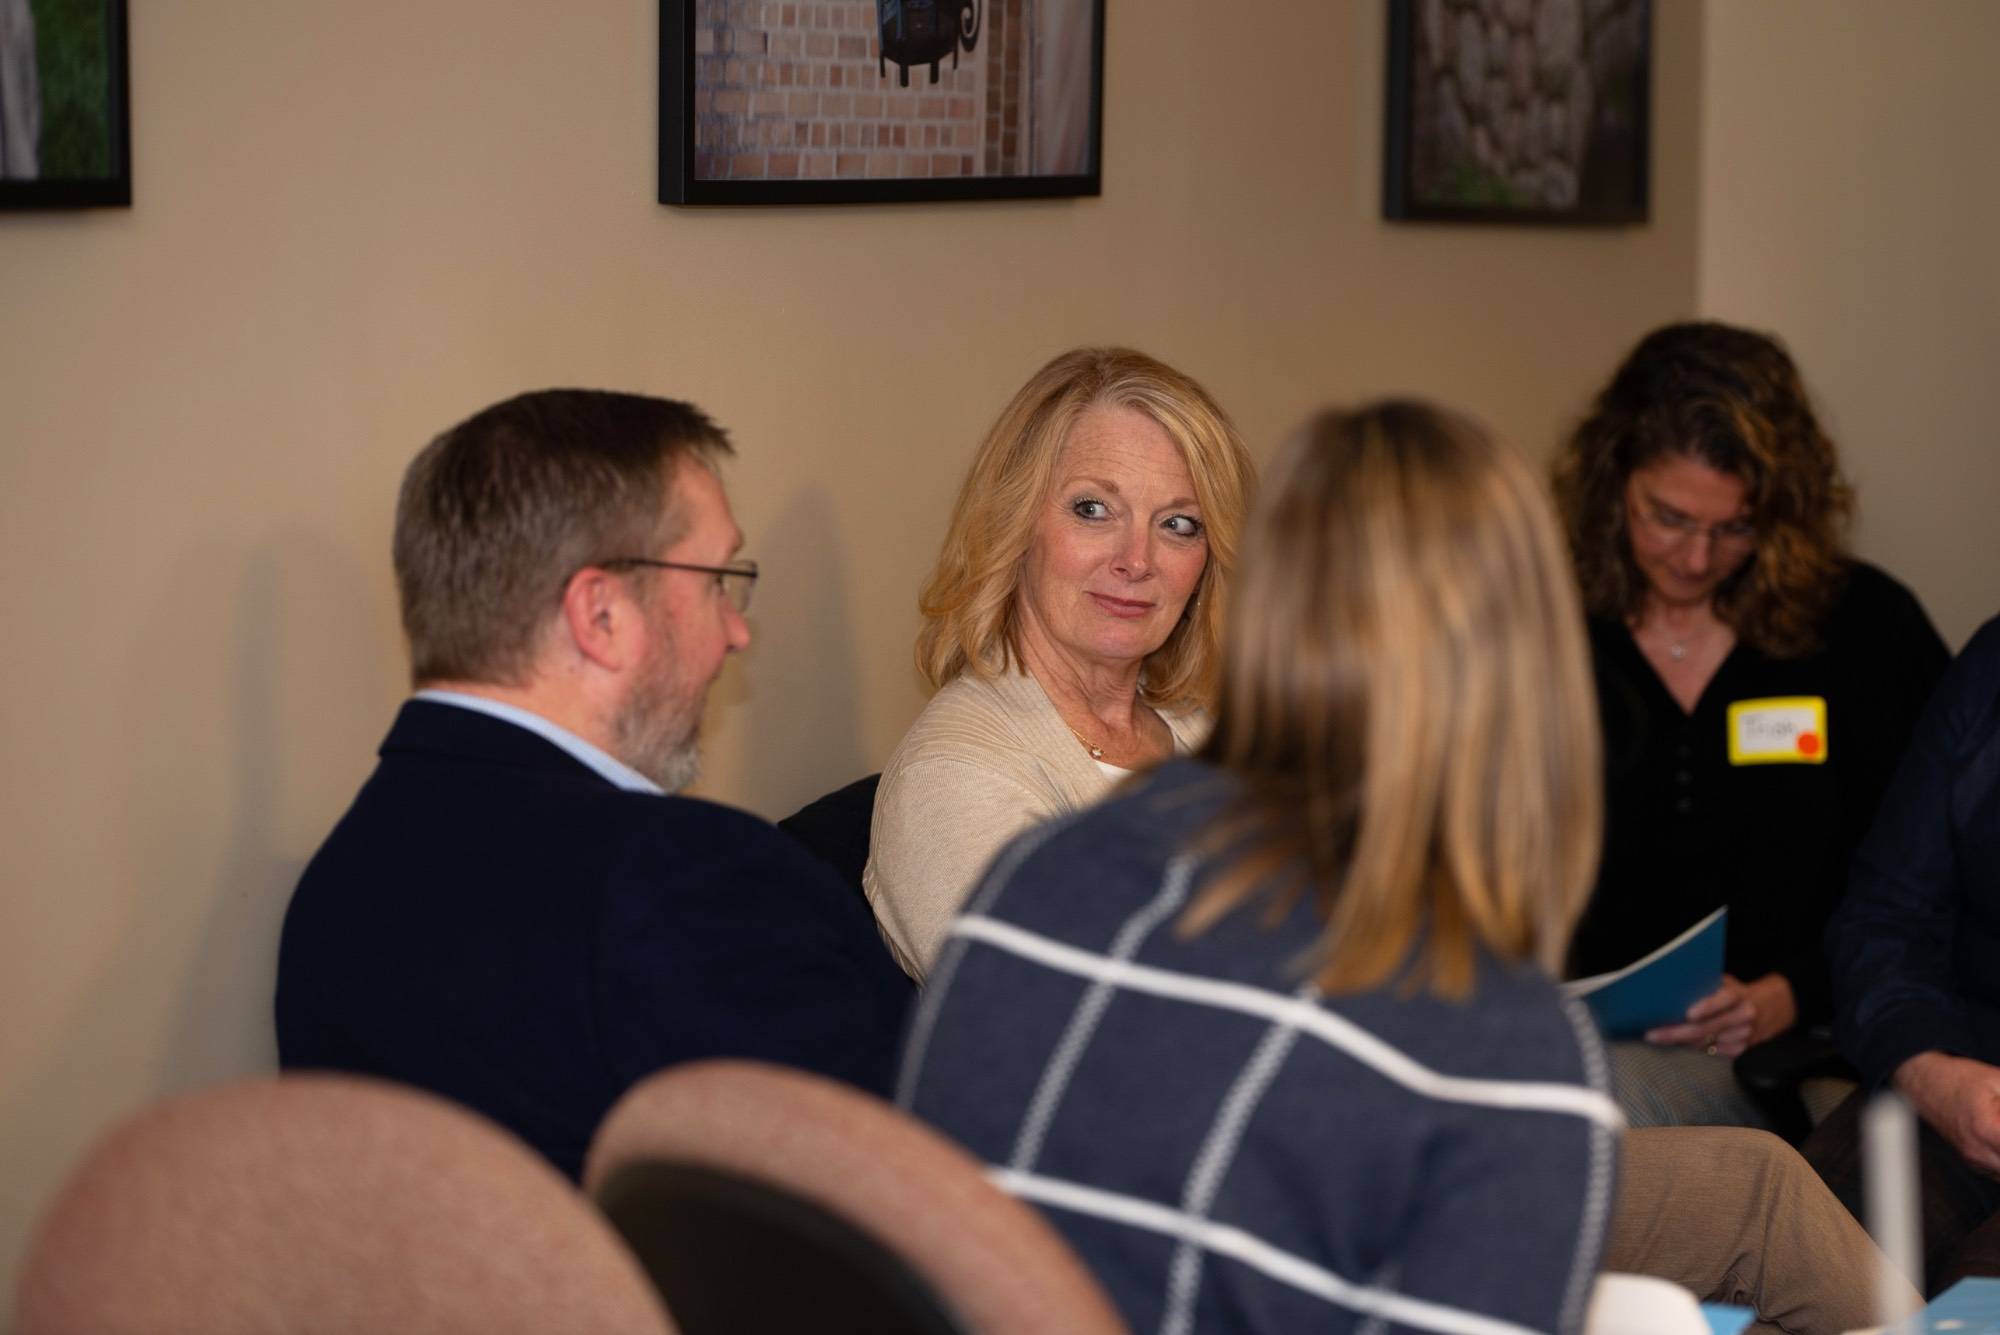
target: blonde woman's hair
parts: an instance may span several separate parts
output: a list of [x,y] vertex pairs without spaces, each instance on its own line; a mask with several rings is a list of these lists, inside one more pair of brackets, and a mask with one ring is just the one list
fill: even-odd
[[1550,506],[1527,464],[1469,420],[1422,403],[1393,401],[1317,416],[1288,443],[1268,474],[1247,534],[1226,647],[1217,723],[1203,757],[1240,777],[1244,793],[1198,838],[1217,866],[1180,923],[1189,936],[1256,898],[1276,921],[1309,895],[1326,924],[1307,966],[1327,992],[1366,990],[1396,977],[1449,998],[1468,994],[1479,949],[1556,969],[1593,877],[1599,847],[1602,775],[1595,703],[1577,595]]
[[1229,420],[1199,384],[1148,355],[1124,348],[1081,348],[1062,354],[1043,366],[1012,398],[983,440],[960,490],[936,566],[919,597],[924,623],[915,646],[918,669],[935,690],[965,671],[984,678],[1021,666],[1019,576],[1062,451],[1081,415],[1097,406],[1132,408],[1158,423],[1178,447],[1192,480],[1207,539],[1207,561],[1181,622],[1144,664],[1140,696],[1155,707],[1205,704],[1211,698],[1224,616],[1224,593],[1234,561],[1254,466]]

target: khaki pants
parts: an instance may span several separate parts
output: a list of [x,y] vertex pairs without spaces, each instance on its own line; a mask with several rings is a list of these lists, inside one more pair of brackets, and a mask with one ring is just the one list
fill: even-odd
[[1882,1255],[1859,1225],[1793,1149],[1768,1132],[1726,1127],[1676,1127],[1630,1130],[1623,1136],[1619,1184],[1603,1268],[1665,1278],[1688,1288],[1704,1301],[1750,1306],[1759,1314],[1756,1330],[1802,1335],[1832,1335],[1897,1319],[1922,1305],[1916,1291],[1905,1283],[1894,1297],[1895,1311],[1878,1312],[1874,1293]]

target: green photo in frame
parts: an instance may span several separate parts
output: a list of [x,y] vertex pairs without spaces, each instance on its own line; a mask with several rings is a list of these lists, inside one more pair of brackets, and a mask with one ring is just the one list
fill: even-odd
[[123,0],[0,0],[0,207],[17,209],[129,206],[132,197],[129,140],[126,7]]

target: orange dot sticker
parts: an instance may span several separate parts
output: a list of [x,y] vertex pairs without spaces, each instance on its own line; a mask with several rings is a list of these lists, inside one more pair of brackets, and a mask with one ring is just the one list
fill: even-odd
[[1800,733],[1796,742],[1798,751],[1801,755],[1809,757],[1816,756],[1820,749],[1820,738],[1816,733],[1808,731]]

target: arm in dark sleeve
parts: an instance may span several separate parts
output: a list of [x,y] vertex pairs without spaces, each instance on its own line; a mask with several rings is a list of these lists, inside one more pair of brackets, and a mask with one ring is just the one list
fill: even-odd
[[1828,931],[1828,951],[1835,996],[1836,1035],[1842,1049],[1871,1082],[1885,1082],[1903,1061],[1923,1051],[1968,1052],[1965,1018],[1951,986],[1951,949],[1967,890],[1959,860],[1959,832],[1967,816],[1999,799],[1989,762],[1973,793],[1965,785],[1968,764],[1991,745],[1996,697],[2000,695],[2000,620],[1984,627],[1948,672],[1919,724],[1867,836],[1855,855],[1848,892]]
[[1829,629],[1833,651],[1852,659],[1845,696],[1847,718],[1831,721],[1832,743],[1841,766],[1837,828],[1822,833],[1834,846],[1817,884],[1809,888],[1810,902],[1791,933],[1779,971],[1791,982],[1802,1023],[1816,1023],[1830,1015],[1833,1006],[1824,945],[1828,923],[1844,894],[1853,857],[1911,740],[1914,729],[1950,660],[1950,652],[1913,592],[1870,566],[1855,571],[1856,587]]
[[598,1006],[607,1056],[617,1076],[631,1082],[673,1062],[709,1057],[746,1057],[807,1069],[878,1093],[887,1092],[909,984],[886,951],[859,901],[829,870],[783,834],[741,813],[710,807],[713,816],[700,838],[647,834],[636,843],[607,892],[598,932]]

